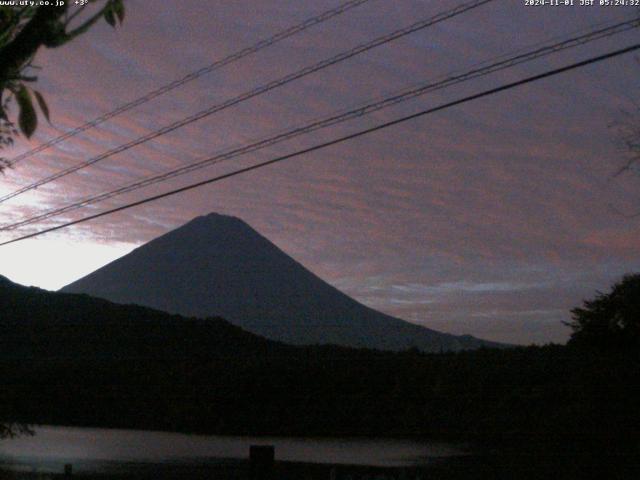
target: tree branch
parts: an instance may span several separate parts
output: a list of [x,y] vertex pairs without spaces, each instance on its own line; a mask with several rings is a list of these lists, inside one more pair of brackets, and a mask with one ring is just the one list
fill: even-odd
[[34,15],[10,43],[0,50],[0,82],[4,83],[5,79],[18,73],[25,63],[28,62],[41,46],[48,43],[59,34],[59,19],[66,11],[66,6],[43,6],[38,9]]
[[57,43],[53,45],[46,45],[52,47],[57,47],[62,45],[70,41],[76,37],[84,33],[99,20],[103,17],[107,9],[111,8],[111,0],[108,0],[103,7],[95,14],[81,25],[69,32],[59,37]]

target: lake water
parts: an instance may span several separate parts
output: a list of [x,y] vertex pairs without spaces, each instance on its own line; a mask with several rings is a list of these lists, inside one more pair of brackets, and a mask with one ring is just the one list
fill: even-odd
[[276,460],[301,462],[380,466],[411,466],[424,464],[431,458],[448,456],[460,453],[456,448],[446,444],[384,439],[329,439],[207,436],[160,432],[60,427],[43,427],[35,428],[36,435],[0,440],[0,462],[7,468],[45,472],[60,472],[65,464],[72,463],[74,471],[89,472],[102,472],[121,468],[125,465],[157,463],[203,464],[219,462],[225,459],[248,459],[249,445],[275,445]]

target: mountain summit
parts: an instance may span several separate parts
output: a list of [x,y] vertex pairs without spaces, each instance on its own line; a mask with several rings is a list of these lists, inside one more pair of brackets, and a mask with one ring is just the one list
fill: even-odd
[[84,293],[124,304],[133,303],[172,313],[197,317],[220,316],[245,329],[268,338],[294,344],[335,344],[347,346],[394,350],[416,347],[425,351],[458,350],[498,345],[468,336],[456,336],[442,333],[401,320],[366,307],[325,282],[290,257],[239,218],[216,214],[199,217],[176,229],[155,239],[117,260],[62,289],[69,293]]

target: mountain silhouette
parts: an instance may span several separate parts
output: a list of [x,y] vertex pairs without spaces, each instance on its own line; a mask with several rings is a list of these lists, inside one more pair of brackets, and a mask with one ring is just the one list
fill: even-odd
[[332,344],[390,350],[417,348],[425,351],[458,350],[499,345],[466,335],[458,336],[442,333],[398,319],[366,307],[328,284],[294,260],[239,218],[212,213],[194,219],[186,224],[155,239],[83,278],[64,287],[61,291],[69,293],[84,293],[122,304],[137,304],[172,313],[194,317],[219,316],[249,331],[267,338],[293,344]]
[[[30,364],[57,358],[94,359],[107,358],[207,358],[215,356],[236,354],[240,351],[252,355],[256,352],[282,350],[285,346],[250,333],[218,317],[198,318],[188,318],[136,305],[122,305],[86,295],[55,292],[19,285],[0,275],[0,361],[18,358]],[[92,365],[84,365],[89,371]]]

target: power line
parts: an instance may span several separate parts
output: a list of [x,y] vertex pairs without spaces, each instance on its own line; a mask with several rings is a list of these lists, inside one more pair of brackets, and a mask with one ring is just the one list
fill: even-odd
[[457,75],[449,76],[437,82],[425,83],[377,101],[322,119],[246,145],[229,150],[171,170],[142,179],[116,189],[83,199],[65,206],[50,210],[18,222],[0,227],[0,231],[10,230],[50,218],[154,184],[249,153],[268,147],[289,139],[366,115],[411,99],[421,95],[506,69],[564,50],[618,34],[640,26],[640,20],[631,20],[603,27],[588,33],[513,55],[511,57],[501,56],[502,60],[488,65],[484,61],[479,65],[485,65]]
[[319,150],[381,130],[395,125],[485,97],[569,71],[612,58],[640,49],[640,43],[616,51],[590,58],[589,59],[551,70],[471,95],[431,108],[387,122],[304,149],[228,173],[220,175],[179,188],[140,200],[102,212],[0,243],[1,246],[17,242],[98,218],[187,191],[261,168],[299,156]]
[[15,157],[8,162],[9,166],[13,166],[20,161],[30,157],[100,124],[125,112],[150,101],[183,85],[214,71],[275,44],[283,40],[350,10],[371,0],[349,0],[336,7],[279,32],[270,37],[263,39],[252,45],[227,56],[207,66],[201,68],[156,89],[136,99],[122,105],[53,139]]
[[311,74],[392,41],[479,7],[495,0],[476,0],[459,5],[454,8],[377,38],[371,41],[285,76],[228,100],[222,103],[218,104],[131,141],[121,145],[90,159],[60,171],[15,191],[0,197],[0,203],[10,199],[92,165],[100,161],[173,131],[218,112]]

